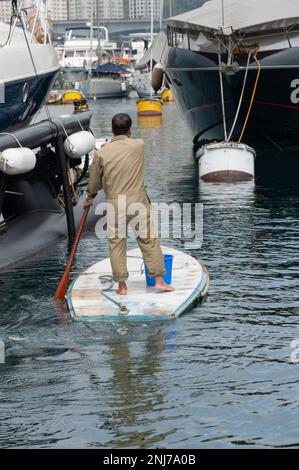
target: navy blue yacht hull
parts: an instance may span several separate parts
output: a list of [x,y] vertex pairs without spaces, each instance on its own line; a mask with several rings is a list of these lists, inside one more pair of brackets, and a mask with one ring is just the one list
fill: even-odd
[[32,119],[45,102],[54,83],[58,70],[43,75],[28,77],[15,81],[5,83],[4,88],[4,102],[0,102],[0,132],[10,130],[27,125]]
[[[299,146],[299,48],[294,47],[283,51],[274,51],[258,54],[261,65],[261,74],[250,118],[242,141],[256,148],[267,148],[273,146],[280,148]],[[224,139],[223,121],[218,63],[218,58],[216,54],[205,54],[177,48],[172,48],[169,53],[166,72],[178,105],[193,133],[195,145],[199,147],[205,143],[213,141],[220,141]],[[244,69],[233,75],[225,75],[224,84],[226,115],[229,131],[231,128],[240,98],[245,73]],[[238,140],[247,114],[257,74],[257,65],[252,61],[240,114],[233,136],[233,140]],[[246,66],[247,56],[240,56],[238,61],[242,67]]]

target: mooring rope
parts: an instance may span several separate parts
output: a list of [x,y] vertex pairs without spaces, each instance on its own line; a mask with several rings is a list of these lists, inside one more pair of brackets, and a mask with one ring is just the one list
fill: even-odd
[[223,73],[221,69],[221,56],[220,45],[219,48],[218,56],[219,66],[219,76],[220,80],[221,100],[222,107],[223,123],[225,140],[226,141],[228,140],[227,129],[226,115],[225,102],[224,90],[223,77]]
[[258,71],[254,87],[250,103],[248,111],[243,127],[238,143],[240,144],[242,141],[245,131],[247,127],[248,122],[251,112],[254,100],[256,95],[257,87],[259,82],[261,71],[261,65],[256,56],[256,52],[254,56],[253,55],[255,62],[256,62],[258,67]]
[[119,307],[121,316],[122,315],[127,315],[129,314],[129,310],[126,305],[122,303],[117,301],[108,295],[107,292],[111,292],[113,287],[114,283],[113,277],[109,275],[103,275],[98,277],[99,280],[104,284],[108,282],[110,282],[110,286],[109,287],[105,289],[101,289],[101,294],[108,300],[114,304]]
[[228,138],[228,141],[232,140],[231,139],[239,116],[242,103],[246,85],[247,81],[248,74],[250,63],[251,56],[252,54],[252,50],[249,50],[248,54],[248,58],[247,63],[246,70],[244,78],[242,90],[241,94],[237,111],[235,117],[230,134]]

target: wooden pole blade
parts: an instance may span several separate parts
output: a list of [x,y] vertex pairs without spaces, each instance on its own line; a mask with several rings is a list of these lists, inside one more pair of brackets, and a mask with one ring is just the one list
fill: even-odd
[[75,257],[80,240],[83,232],[89,211],[90,207],[84,209],[83,214],[74,244],[64,273],[60,281],[54,297],[54,300],[60,301],[64,300],[66,295],[69,283],[70,276],[71,270]]

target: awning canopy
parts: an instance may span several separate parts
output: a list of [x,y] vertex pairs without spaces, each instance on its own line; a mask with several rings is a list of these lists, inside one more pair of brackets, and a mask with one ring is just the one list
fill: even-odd
[[123,67],[119,65],[115,64],[111,62],[108,62],[104,64],[97,67],[92,70],[97,73],[110,74],[121,74],[128,73],[128,71]]
[[224,0],[224,19],[222,13],[222,0],[209,0],[202,7],[169,19],[167,22],[169,26],[179,31],[193,31],[218,32],[224,25],[223,33],[227,35],[231,35],[232,31],[242,33],[254,33],[291,27],[299,24],[299,0]]

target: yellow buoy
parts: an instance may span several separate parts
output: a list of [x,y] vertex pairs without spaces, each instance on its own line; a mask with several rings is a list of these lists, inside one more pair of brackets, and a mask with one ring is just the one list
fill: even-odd
[[64,93],[63,100],[63,104],[73,104],[74,102],[75,101],[82,100],[84,97],[80,92],[71,90],[73,91],[68,91]]
[[148,98],[144,99],[139,99],[137,102],[138,115],[141,116],[161,116],[162,112],[163,104],[161,100],[156,98]]
[[175,101],[174,98],[174,97],[171,90],[169,89],[165,89],[162,93],[162,98],[163,102],[165,102],[170,103]]

